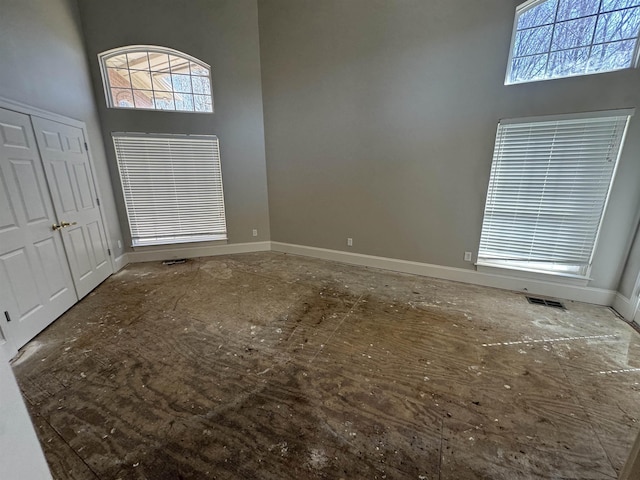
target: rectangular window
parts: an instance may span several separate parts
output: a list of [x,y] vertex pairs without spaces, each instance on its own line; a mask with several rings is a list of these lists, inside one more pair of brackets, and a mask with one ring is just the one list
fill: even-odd
[[580,277],[588,276],[590,263],[629,117],[630,111],[619,111],[583,116],[546,118],[535,120],[502,120],[498,126],[485,210],[477,265],[498,267]]
[[135,133],[112,133],[130,228],[133,246],[155,245],[220,240],[227,239],[224,201],[218,140],[216,136],[170,135]]

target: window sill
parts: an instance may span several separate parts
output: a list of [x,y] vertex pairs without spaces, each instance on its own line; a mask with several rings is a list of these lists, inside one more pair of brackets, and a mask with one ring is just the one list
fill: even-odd
[[226,236],[221,236],[217,238],[210,237],[199,240],[195,239],[173,240],[171,242],[155,243],[140,243],[131,245],[133,250],[139,249],[144,250],[148,249],[149,250],[161,248],[163,249],[180,248],[211,245],[224,245],[228,243],[228,240]]
[[481,263],[476,263],[477,271],[483,273],[529,279],[563,284],[567,285],[586,286],[592,279],[587,276],[583,276],[575,274],[561,273],[562,272],[555,273],[518,267],[512,267],[505,265],[499,264]]

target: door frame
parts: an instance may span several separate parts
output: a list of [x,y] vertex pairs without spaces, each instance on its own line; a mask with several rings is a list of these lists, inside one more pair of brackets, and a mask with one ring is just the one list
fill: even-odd
[[634,321],[637,323],[640,323],[640,271],[634,287],[632,291],[631,296],[632,307],[629,320]]
[[103,206],[104,204],[104,199],[97,180],[96,170],[92,154],[92,150],[86,125],[84,122],[67,117],[19,102],[0,96],[0,108],[13,111],[31,116],[35,116],[81,129],[87,146],[87,154],[93,182],[96,194],[100,201],[98,206],[100,213],[102,225],[105,232],[107,247],[111,253],[109,255],[109,260],[113,273],[117,272],[119,269],[116,263],[114,252],[116,251],[113,247],[111,239],[111,231],[108,226]]

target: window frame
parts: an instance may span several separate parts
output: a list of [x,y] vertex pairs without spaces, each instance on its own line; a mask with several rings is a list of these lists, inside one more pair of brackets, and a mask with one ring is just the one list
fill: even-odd
[[[519,118],[501,119],[498,124],[491,168],[485,201],[482,225],[478,247],[478,257],[475,265],[480,268],[485,267],[546,275],[554,277],[564,277],[568,279],[591,280],[591,272],[594,256],[598,246],[604,221],[608,208],[613,185],[616,177],[630,122],[635,113],[635,108],[623,109],[572,114]],[[485,222],[489,208],[489,200],[492,195],[491,188],[499,138],[501,125],[529,124],[578,120],[585,120],[612,117],[626,118],[619,141],[618,149],[613,160],[614,164],[608,184],[607,189],[590,253],[588,263],[583,271],[573,272],[558,267],[555,271],[551,268],[537,268],[531,265],[537,262],[530,260],[516,260],[484,259],[481,251]],[[542,261],[538,261],[539,266],[546,263]]]
[[[583,76],[600,74],[636,68],[640,65],[640,30],[636,38],[635,46],[630,66],[608,70],[578,73],[553,77],[548,77],[517,81],[510,81],[513,64],[515,42],[518,29],[518,20],[522,14],[538,5],[551,0],[529,0],[517,6],[515,12],[509,49],[508,59],[504,83],[507,86],[536,82]],[[592,41],[587,47],[592,48],[594,43]],[[554,19],[553,26],[557,25],[557,19]],[[600,11],[594,15],[599,18]],[[550,54],[551,50],[544,52]],[[614,11],[624,10],[619,9]]]
[[[126,110],[158,111],[163,112],[184,113],[213,114],[215,111],[212,78],[210,65],[195,57],[180,51],[166,47],[154,45],[129,45],[108,50],[98,54],[98,59],[101,75],[107,108]],[[107,60],[113,57],[125,54],[142,52],[151,53],[160,53],[181,58],[194,63],[207,70],[207,77],[209,80],[209,90],[208,94],[201,94],[210,97],[211,101],[211,111],[203,111],[191,110],[166,109],[158,108],[147,108],[134,106],[130,107],[124,107],[115,104],[111,91],[111,83],[109,79],[108,72]],[[134,89],[132,85],[129,89],[133,92],[137,91],[145,91],[140,89]],[[170,93],[175,94],[184,92],[177,92],[173,88]],[[192,91],[190,96],[198,95]],[[150,91],[156,92],[152,86]],[[190,78],[195,76],[189,73]],[[130,71],[129,64],[126,68]]]

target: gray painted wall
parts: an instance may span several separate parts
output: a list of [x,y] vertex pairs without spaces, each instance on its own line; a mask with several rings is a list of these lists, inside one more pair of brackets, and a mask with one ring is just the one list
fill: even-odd
[[12,100],[85,122],[87,126],[97,182],[102,195],[102,202],[112,247],[116,247],[121,236],[95,103],[83,43],[76,2],[72,0],[2,0],[0,8],[0,96]]
[[[105,145],[113,178],[118,179],[117,166],[110,132],[119,131],[170,133],[214,134],[219,136],[225,195],[229,243],[237,243],[266,240],[270,239],[264,142],[257,8],[255,0],[193,0],[178,2],[170,0],[79,0],[88,56],[98,103]],[[211,65],[215,114],[205,114],[107,109],[97,58],[98,53],[117,47],[135,44],[145,44],[167,46],[194,56]],[[129,233],[119,180],[115,180],[114,185],[123,231],[128,238]],[[252,237],[253,228],[258,229],[259,237]]]
[[[471,269],[473,265],[463,261],[463,251],[477,251],[496,128],[499,119],[633,107],[640,105],[639,69],[511,86],[503,85],[515,9],[521,1],[409,0],[259,0],[259,22],[272,240]],[[594,261],[591,286],[616,289],[624,263],[623,252],[632,233],[631,219],[640,198],[637,180],[640,176],[640,118],[633,118]],[[346,247],[346,236],[355,239],[352,250]]]

